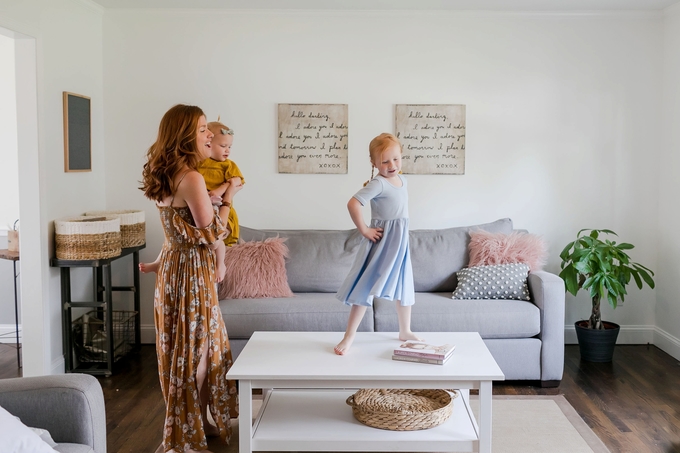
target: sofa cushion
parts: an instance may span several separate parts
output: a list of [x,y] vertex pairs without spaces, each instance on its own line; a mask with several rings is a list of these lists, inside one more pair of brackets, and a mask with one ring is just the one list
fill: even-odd
[[[415,332],[478,332],[482,338],[523,338],[532,337],[540,333],[540,311],[536,305],[529,301],[511,300],[453,300],[448,293],[416,293],[416,301],[412,308],[411,329]],[[398,322],[394,302],[376,298],[373,305],[375,324],[375,331],[398,331]]]
[[[249,338],[254,331],[333,331],[342,332],[346,330],[350,307],[337,300],[334,293],[298,293],[293,298],[281,299],[236,299],[220,301],[220,307],[228,334],[230,338]],[[359,326],[358,331],[373,331],[373,312],[369,306]]]
[[469,260],[468,247],[470,240],[470,230],[482,230],[497,233],[510,234],[513,230],[512,219],[506,218],[489,223],[472,226],[432,230],[410,230],[410,250],[414,276],[415,292],[453,292],[456,286],[457,281],[455,273],[467,265]]
[[224,278],[218,285],[218,299],[282,297],[292,297],[293,295],[289,287],[286,274],[285,259],[289,254],[283,238],[268,238],[262,241],[250,241],[236,244],[230,247],[226,247],[225,256],[226,271]]
[[548,253],[546,241],[540,236],[514,230],[511,234],[492,233],[481,229],[470,233],[471,239],[469,245],[469,266],[489,265],[515,263],[526,263],[532,271],[540,271],[546,263]]
[[458,284],[452,295],[452,299],[505,299],[530,300],[530,296],[527,281],[530,266],[524,263],[512,263],[483,266],[474,266],[462,269],[457,272]]
[[286,262],[286,268],[290,289],[296,293],[336,293],[352,266],[362,236],[356,229],[350,230],[258,230],[241,226],[240,231],[241,238],[245,241],[262,240],[266,238],[279,236],[287,239],[285,243],[289,250],[289,258]]

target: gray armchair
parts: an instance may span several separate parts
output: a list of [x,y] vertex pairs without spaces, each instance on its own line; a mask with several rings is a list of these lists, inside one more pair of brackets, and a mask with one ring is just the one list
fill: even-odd
[[106,419],[103,392],[98,380],[90,375],[80,374],[65,374],[0,380],[0,406],[19,418],[27,426],[46,429],[58,445],[55,449],[63,453],[106,453]]

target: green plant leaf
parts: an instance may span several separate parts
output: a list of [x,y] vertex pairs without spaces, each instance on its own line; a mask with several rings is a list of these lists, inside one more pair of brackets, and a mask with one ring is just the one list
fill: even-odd
[[563,262],[565,262],[569,260],[569,251],[573,246],[575,241],[572,241],[563,249],[559,256]]
[[636,268],[642,278],[647,284],[651,289],[654,289],[655,285],[654,281],[647,271],[643,268],[636,264],[632,265]]
[[622,243],[618,245],[618,248],[622,250],[627,250],[632,249],[635,247],[631,244],[627,243]]
[[634,279],[636,284],[639,289],[642,289],[642,281],[637,271],[632,271],[631,274]]
[[558,276],[564,280],[566,289],[572,294],[576,296],[579,289],[578,280],[578,274],[575,270],[571,264],[566,266]]
[[598,279],[598,276],[593,276],[586,278],[586,279],[581,286],[584,289],[588,289],[596,283]]
[[617,298],[613,295],[610,293],[608,293],[607,296],[609,303],[614,309],[617,307]]
[[611,234],[615,236],[619,236],[613,231],[608,229],[601,229],[600,232],[608,234]]

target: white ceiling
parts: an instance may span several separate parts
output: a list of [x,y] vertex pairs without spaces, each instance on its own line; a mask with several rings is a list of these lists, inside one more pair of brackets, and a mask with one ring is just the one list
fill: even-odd
[[679,3],[680,0],[92,0],[108,9],[227,9],[250,10],[430,10],[473,11],[561,11],[565,12],[576,11],[659,11]]

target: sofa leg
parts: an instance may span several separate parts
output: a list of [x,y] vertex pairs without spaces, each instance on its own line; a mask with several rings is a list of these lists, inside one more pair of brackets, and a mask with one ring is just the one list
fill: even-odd
[[561,380],[545,380],[541,381],[541,387],[544,388],[554,388],[559,386],[561,382]]

